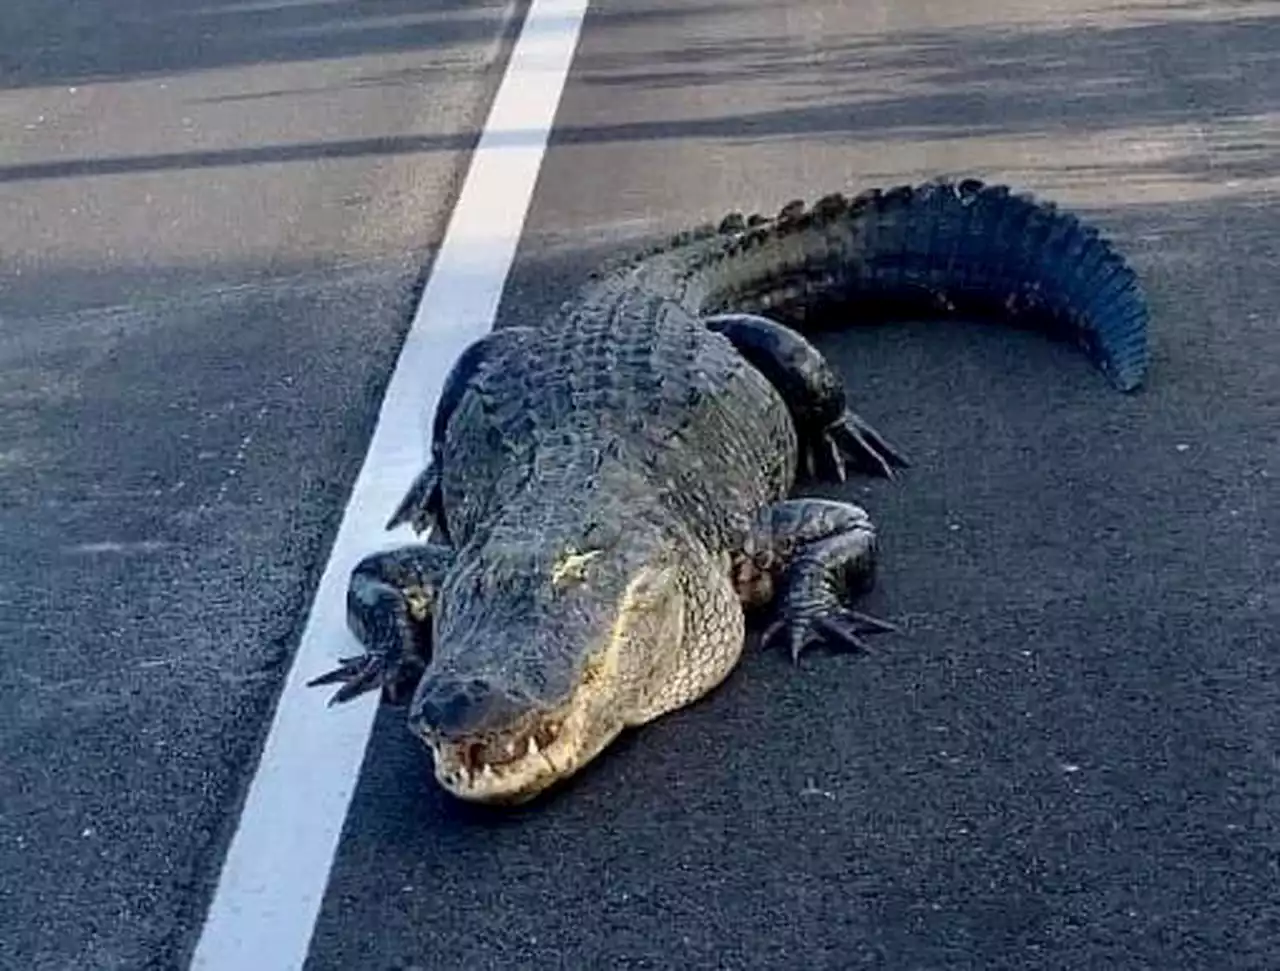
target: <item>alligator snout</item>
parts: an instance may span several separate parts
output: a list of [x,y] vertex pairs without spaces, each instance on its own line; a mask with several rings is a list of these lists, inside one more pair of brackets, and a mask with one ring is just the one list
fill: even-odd
[[458,741],[481,735],[504,733],[527,721],[536,711],[531,700],[503,688],[482,677],[457,678],[453,677],[438,677],[421,686],[410,719],[411,727],[416,733],[450,741]]

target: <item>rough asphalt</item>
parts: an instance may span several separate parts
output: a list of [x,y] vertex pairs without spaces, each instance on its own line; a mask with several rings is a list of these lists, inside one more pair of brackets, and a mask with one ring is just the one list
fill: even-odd
[[422,275],[503,65],[503,3],[421,2],[258,4],[187,0],[167,3],[7,0],[0,21],[0,460],[0,752],[0,966],[35,970],[177,968],[191,944],[310,593],[359,462]]
[[[1280,4],[1099,0],[951,5],[914,2],[594,2],[499,325],[530,322],[565,295],[593,260],[622,244],[741,208],[772,208],[792,198],[963,171],[1028,187],[1088,214],[1132,257],[1151,295],[1154,357],[1148,389],[1131,399],[1116,394],[1070,349],[990,326],[859,327],[819,341],[847,375],[856,407],[915,460],[904,479],[831,491],[865,501],[885,539],[879,585],[865,606],[906,626],[867,657],[810,654],[797,671],[781,654],[756,651],[711,699],[627,737],[563,793],[513,815],[469,811],[445,800],[396,711],[381,713],[315,938],[309,968],[1275,968],[1280,950],[1280,342],[1274,333],[1280,234],[1272,204],[1280,181]],[[378,5],[379,20],[330,32],[336,62],[316,61],[306,17],[358,17],[355,4],[255,6],[282,24],[183,48],[152,19],[89,33],[90,5],[65,0],[48,22],[29,1],[2,59],[0,201],[23,229],[0,239],[0,352],[9,435],[0,451],[0,641],[5,647],[0,924],[22,967],[169,967],[189,941],[293,635],[360,452],[420,265],[486,93],[487,36],[457,7],[430,5],[453,28],[462,68],[433,69],[448,49],[415,4]],[[74,86],[100,99],[60,135],[23,127]],[[35,58],[29,35],[66,29]],[[210,130],[184,136],[182,117],[205,117]],[[341,199],[373,194],[351,214]],[[295,146],[267,162],[264,145]]]

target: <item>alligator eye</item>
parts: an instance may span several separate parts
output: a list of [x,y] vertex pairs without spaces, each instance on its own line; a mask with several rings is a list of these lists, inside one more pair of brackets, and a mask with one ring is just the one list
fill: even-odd
[[587,524],[583,534],[583,543],[585,549],[603,549],[616,545],[620,537],[618,524],[593,520]]

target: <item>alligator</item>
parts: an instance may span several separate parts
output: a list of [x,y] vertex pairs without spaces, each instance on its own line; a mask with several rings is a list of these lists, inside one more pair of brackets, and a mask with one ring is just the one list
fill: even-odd
[[347,621],[364,650],[309,683],[340,685],[330,705],[379,689],[382,703],[407,708],[408,727],[430,749],[437,783],[459,800],[492,805],[522,804],[575,775],[623,732],[688,705],[720,686],[740,660],[750,613],[772,610],[762,642],[781,643],[796,662],[813,645],[857,651],[898,625],[855,609],[874,581],[878,539],[872,519],[859,504],[795,495],[801,483],[841,482],[852,471],[890,479],[909,466],[905,454],[847,406],[844,384],[807,336],[825,328],[896,317],[990,319],[1076,343],[1119,392],[1139,388],[1147,367],[1147,306],[1135,273],[1097,229],[1051,203],[981,179],[939,180],[788,204],[772,217],[736,214],[607,263],[540,326],[503,326],[467,347],[452,366],[430,422],[429,460],[386,526],[411,525],[419,542],[368,555],[352,569],[347,592]]

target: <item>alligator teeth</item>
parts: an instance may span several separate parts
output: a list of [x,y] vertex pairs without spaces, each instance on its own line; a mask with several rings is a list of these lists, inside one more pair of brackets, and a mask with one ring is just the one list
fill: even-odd
[[482,771],[482,775],[485,780],[491,780],[496,778],[496,773],[491,764],[484,764]]
[[538,755],[540,750],[536,738],[530,736],[528,743],[528,754],[533,755]]

